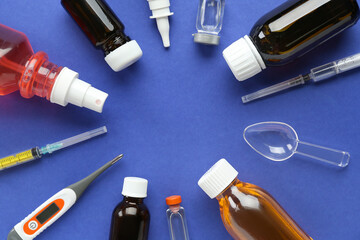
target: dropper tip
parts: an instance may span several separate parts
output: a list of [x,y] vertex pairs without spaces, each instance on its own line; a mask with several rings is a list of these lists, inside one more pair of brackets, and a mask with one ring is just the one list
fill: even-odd
[[117,162],[121,159],[122,159],[124,155],[122,154],[120,154],[120,155],[116,157],[111,161],[111,165],[115,164]]

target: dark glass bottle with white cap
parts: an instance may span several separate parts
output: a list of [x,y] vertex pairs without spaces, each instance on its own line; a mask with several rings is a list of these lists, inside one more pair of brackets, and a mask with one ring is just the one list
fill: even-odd
[[120,71],[134,63],[142,57],[142,51],[136,41],[129,38],[124,32],[124,26],[123,24],[104,0],[61,0],[62,5],[68,12],[87,36],[88,38],[95,47],[103,50],[105,54],[105,60],[114,71]]
[[224,57],[235,76],[240,81],[245,80],[255,75],[270,66],[277,66],[286,64],[303,55],[317,46],[358,22],[359,16],[359,7],[356,0],[288,0],[288,1],[259,19],[252,29],[249,36],[240,39],[225,49],[223,53]]
[[123,201],[117,205],[113,212],[112,216],[112,220],[110,234],[110,240],[148,240],[148,235],[150,220],[150,214],[148,209],[144,203],[144,200],[147,196],[147,188],[148,182],[146,179],[133,177],[126,177],[124,180],[122,195],[124,196]]

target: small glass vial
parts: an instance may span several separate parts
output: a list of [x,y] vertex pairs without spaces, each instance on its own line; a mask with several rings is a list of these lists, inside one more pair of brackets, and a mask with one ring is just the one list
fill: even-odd
[[187,225],[184,208],[179,205],[182,201],[181,196],[175,195],[176,196],[171,196],[167,198],[166,199],[166,203],[169,207],[166,212],[167,216],[168,224],[169,228],[170,238],[172,240],[189,240]]
[[281,240],[312,240],[286,212],[272,196],[263,189],[255,185],[240,181],[237,177],[238,173],[225,159],[221,159],[199,180],[198,184],[208,195],[212,199],[216,197],[219,203],[221,216],[225,227],[232,237],[236,240],[262,240],[266,239]]
[[225,0],[200,0],[199,8],[198,11],[196,27],[198,32],[193,34],[194,38],[194,42],[209,45],[219,45],[220,38],[219,34],[222,28],[223,19],[225,3]]

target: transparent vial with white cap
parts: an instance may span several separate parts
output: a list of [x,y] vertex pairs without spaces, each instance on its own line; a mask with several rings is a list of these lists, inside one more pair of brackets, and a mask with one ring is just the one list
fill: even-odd
[[193,34],[194,38],[194,42],[203,44],[208,45],[219,45],[220,39],[219,34],[222,28],[225,4],[225,0],[200,0],[199,5],[197,17],[196,26],[198,33]]
[[215,198],[219,201],[220,209],[220,213],[224,224],[227,230],[235,240],[261,240],[265,239],[288,240],[312,240],[286,212],[272,196],[263,189],[255,185],[240,181],[237,177],[238,173],[225,159],[221,159],[199,180],[198,184],[211,199]]
[[124,196],[123,201],[118,204],[115,208],[112,215],[112,220],[110,234],[110,240],[118,240],[122,239],[131,240],[148,240],[148,235],[150,220],[150,215],[149,211],[147,207],[144,203],[144,200],[147,196],[147,190],[148,182],[146,179],[134,177],[126,177],[124,180],[122,195]]
[[237,80],[243,81],[254,76],[269,67],[284,65],[303,55],[356,23],[359,19],[360,13],[358,4],[356,0],[289,0],[259,19],[255,24],[248,35],[236,41],[223,51],[223,55],[226,61]]
[[124,32],[125,27],[107,3],[103,0],[60,0],[63,6],[73,18],[86,35],[93,45],[98,49],[102,49],[105,55],[105,60],[112,69],[117,72],[122,70],[131,65],[141,58],[143,53],[140,47],[136,41],[129,38]]

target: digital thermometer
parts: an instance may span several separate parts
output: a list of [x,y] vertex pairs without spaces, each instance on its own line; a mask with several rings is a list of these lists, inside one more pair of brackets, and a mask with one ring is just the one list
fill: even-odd
[[72,207],[91,183],[102,173],[107,169],[114,164],[124,156],[122,154],[117,157],[103,166],[93,173],[87,177],[78,182],[73,184],[57,193],[45,202],[12,229],[8,235],[7,240],[31,240],[38,236],[42,232],[57,220]]

